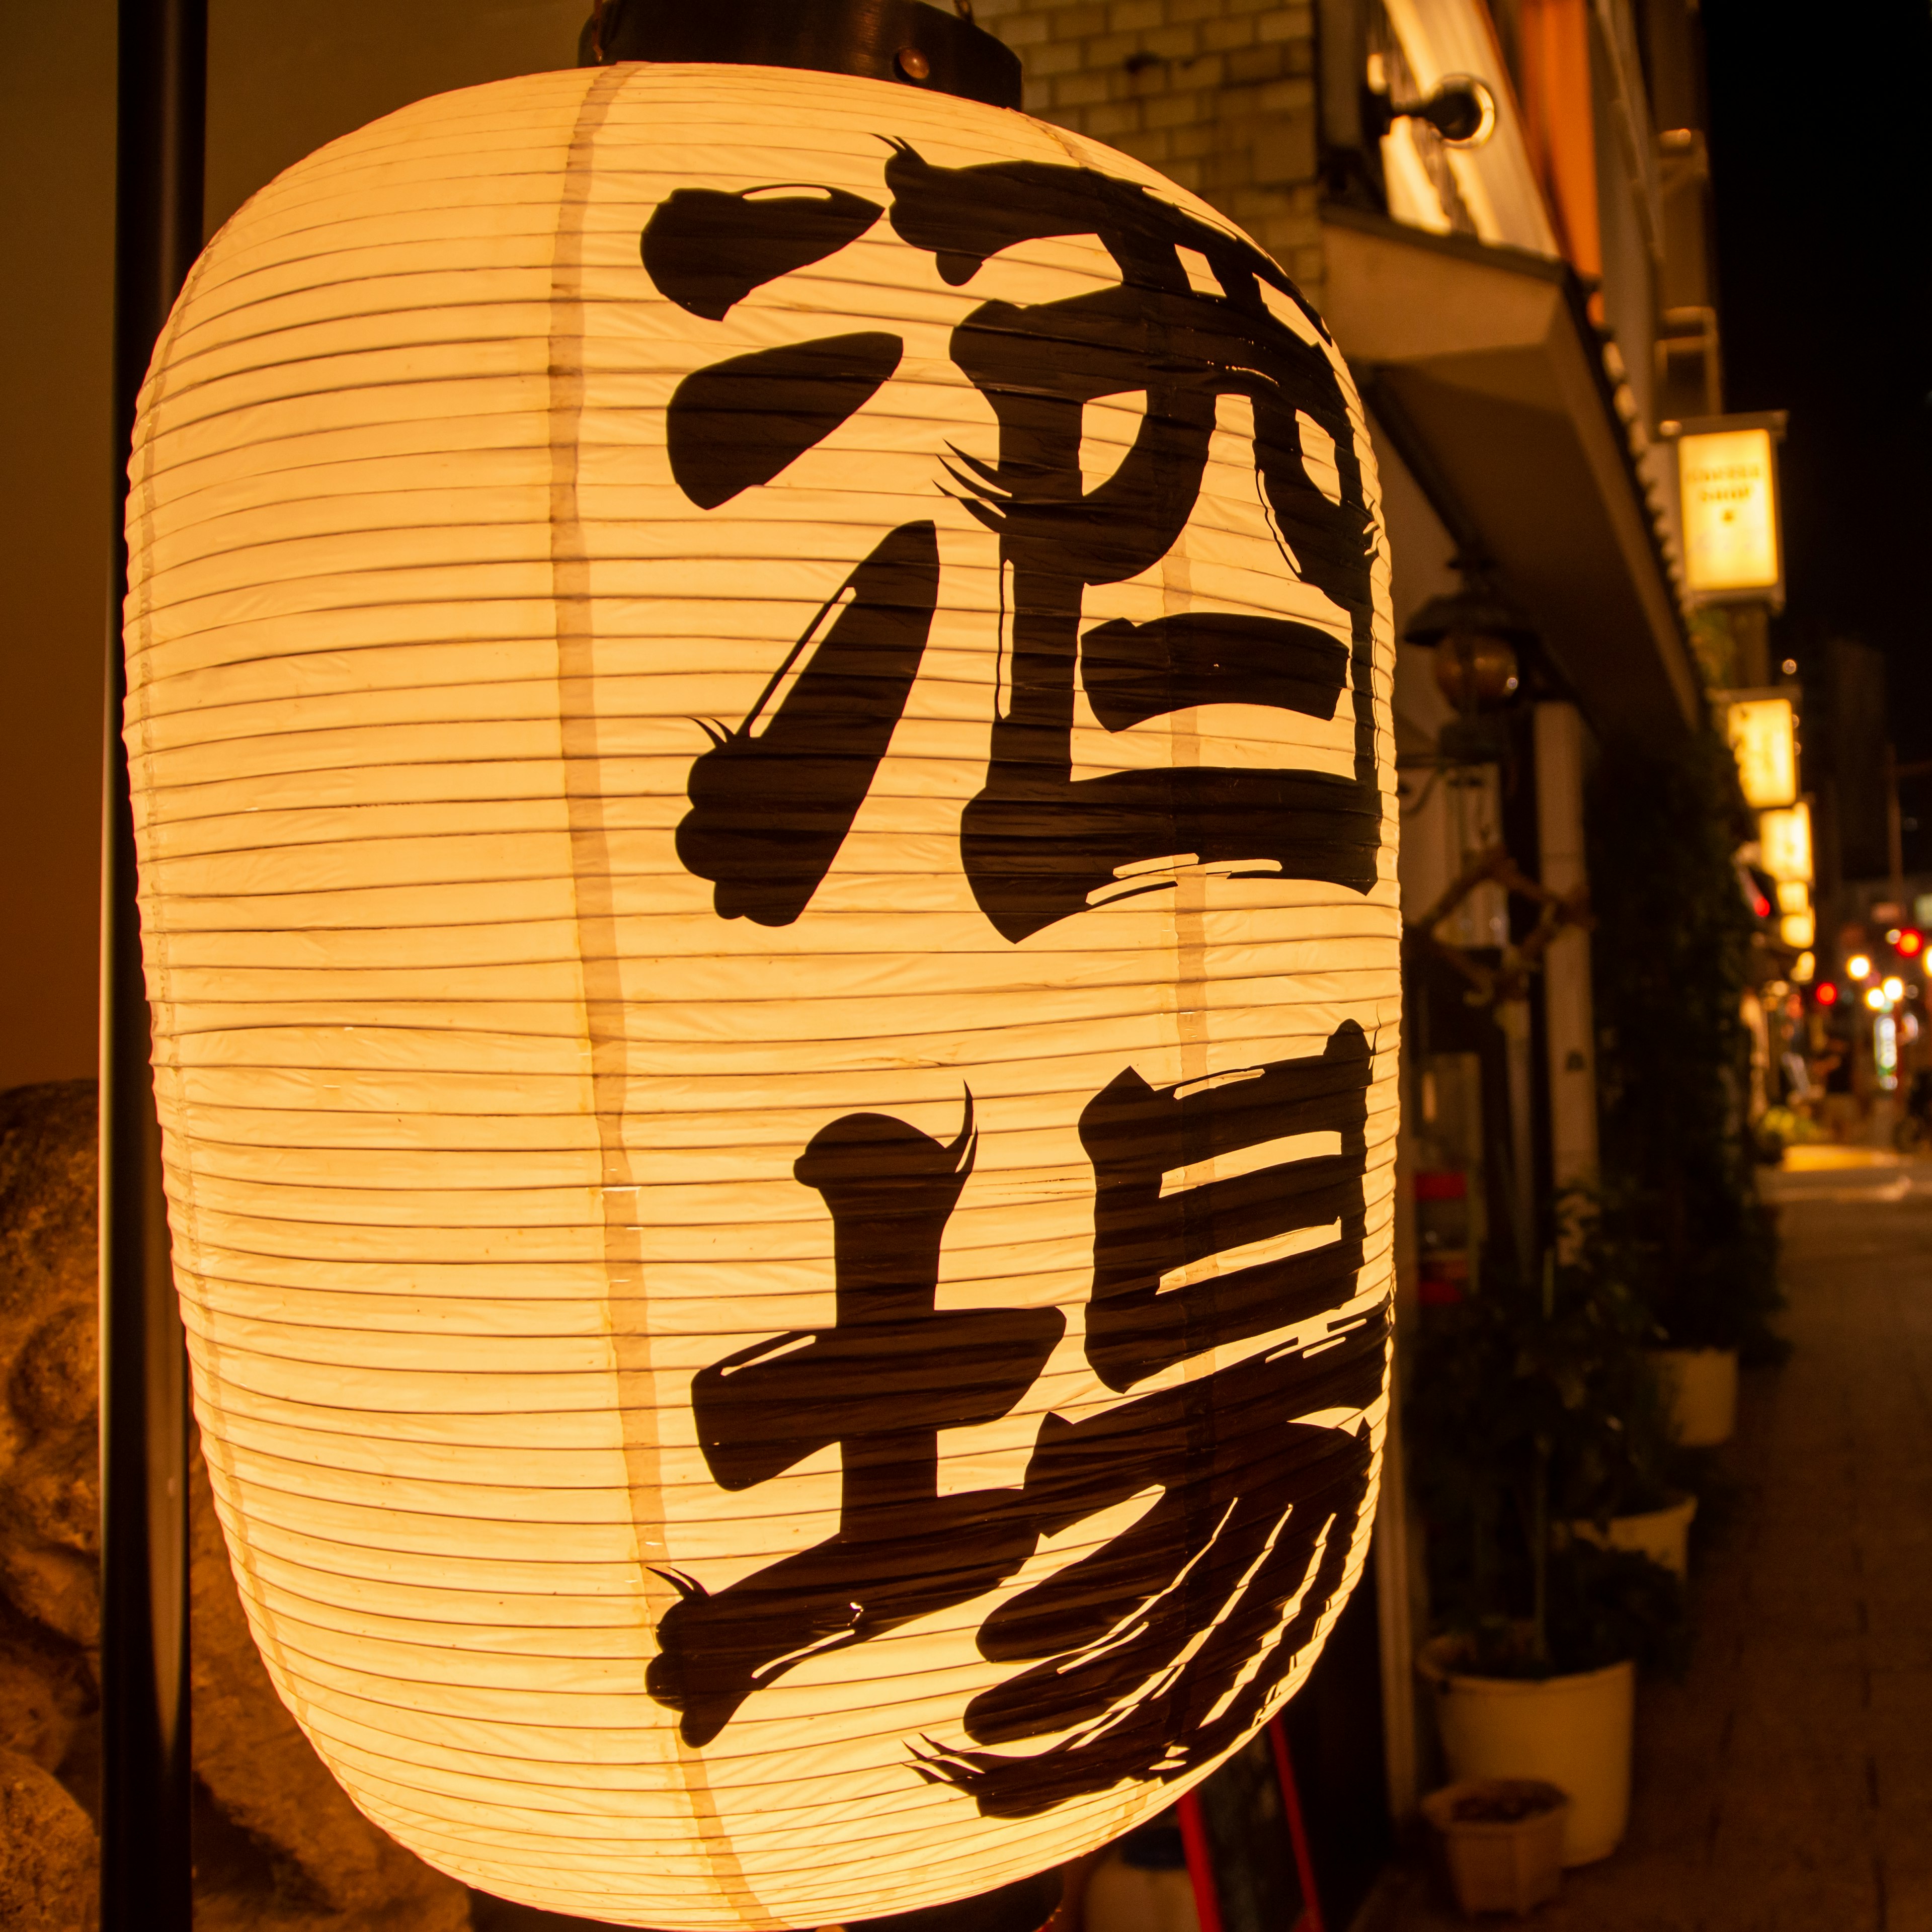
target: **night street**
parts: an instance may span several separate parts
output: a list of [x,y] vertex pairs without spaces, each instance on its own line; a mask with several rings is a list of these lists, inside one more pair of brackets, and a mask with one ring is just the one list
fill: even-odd
[[[1790,1310],[1779,1325],[1796,1346],[1785,1367],[1745,1372],[1737,1439],[1719,1453],[1736,1489],[1732,1520],[1709,1523],[1692,1574],[1696,1654],[1683,1683],[1652,1682],[1641,1690],[1630,1836],[1612,1859],[1572,1872],[1537,1923],[1567,1932],[1785,1932],[1800,1926],[1845,1932],[1917,1932],[1932,1924],[1932,1849],[1924,1826],[1932,1792],[1932,1627],[1925,1615],[1932,1553],[1932,1162],[1780,1173],[1766,1192],[1780,1202]],[[1382,1927],[1406,1932],[1466,1924],[1414,1879]]]
[[1502,1913],[1564,1932],[1932,1932],[1932,666],[1919,561],[1932,521],[1932,4],[1912,0],[27,0],[0,8],[0,1932],[1436,1932]]

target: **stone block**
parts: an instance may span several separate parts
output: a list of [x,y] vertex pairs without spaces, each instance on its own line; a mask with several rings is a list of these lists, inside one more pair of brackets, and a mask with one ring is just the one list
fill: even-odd
[[1262,14],[1256,22],[1257,39],[1264,43],[1310,39],[1312,32],[1312,10],[1304,6],[1275,9]]
[[1058,10],[1050,16],[1052,34],[1055,41],[1084,40],[1109,30],[1106,6],[1098,0],[1087,0],[1087,3],[1066,6]]
[[1252,45],[1228,51],[1226,56],[1226,73],[1228,82],[1234,86],[1250,86],[1274,80],[1282,75],[1284,70],[1284,49],[1280,43],[1264,46]]
[[1122,137],[1138,133],[1142,126],[1142,104],[1136,102],[1104,103],[1092,107],[1085,117],[1084,131],[1096,139],[1122,146]]
[[1172,138],[1168,130],[1135,130],[1114,138],[1112,144],[1124,152],[1149,165],[1172,172],[1169,164]]
[[1144,50],[1169,62],[1190,61],[1200,48],[1198,30],[1191,23],[1166,25],[1145,32],[1141,37]]
[[1269,116],[1306,114],[1310,117],[1312,127],[1315,104],[1312,86],[1305,77],[1288,77],[1262,86],[1257,92],[1257,102],[1261,110]]
[[92,1932],[97,1919],[98,1847],[93,1826],[81,1807],[48,1771],[19,1753],[0,1748],[0,1924],[11,1932]]
[[1085,65],[1093,70],[1124,65],[1130,56],[1142,50],[1145,36],[1133,32],[1112,32],[1093,38],[1084,44]]
[[1201,44],[1205,50],[1224,52],[1252,45],[1255,38],[1255,20],[1252,15],[1234,14],[1203,22],[1200,29]]
[[1202,122],[1209,118],[1211,110],[1211,99],[1192,90],[1182,90],[1148,100],[1142,105],[1144,124],[1150,128],[1172,128]]
[[[1109,99],[1108,76],[1089,70],[1083,70],[1058,77],[1053,83],[1053,100],[1056,111],[1072,108],[1096,108]],[[1130,116],[1133,111],[1130,105],[1126,110]]]
[[1270,185],[1303,182],[1313,179],[1316,168],[1316,119],[1311,110],[1289,114],[1264,124],[1257,132],[1252,144],[1254,178],[1258,185]]
[[1085,65],[1083,49],[1076,40],[1056,40],[1032,48],[1024,59],[1027,75],[1036,80],[1052,78],[1082,70]]

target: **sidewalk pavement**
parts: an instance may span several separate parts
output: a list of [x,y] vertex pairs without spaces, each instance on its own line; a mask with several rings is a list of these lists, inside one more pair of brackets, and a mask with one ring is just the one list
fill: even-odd
[[[1692,1577],[1698,1642],[1684,1682],[1646,1684],[1640,1693],[1634,1796],[1628,1840],[1610,1860],[1567,1874],[1562,1894],[1532,1922],[1558,1932],[1932,1932],[1932,1162],[1888,1161],[1867,1166],[1823,1165],[1774,1178],[1769,1192],[1782,1203],[1792,1358],[1784,1369],[1746,1373],[1738,1435],[1723,1458],[1738,1489],[1729,1524],[1699,1524]],[[1417,1871],[1385,1894],[1373,1932],[1424,1932],[1463,1924]]]

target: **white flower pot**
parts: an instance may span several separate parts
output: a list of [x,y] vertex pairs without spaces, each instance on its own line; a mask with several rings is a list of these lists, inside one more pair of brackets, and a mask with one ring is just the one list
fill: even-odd
[[1568,1868],[1607,1857],[1622,1840],[1628,1816],[1634,1705],[1635,1667],[1628,1660],[1594,1671],[1534,1681],[1476,1676],[1460,1670],[1460,1641],[1444,1636],[1425,1645],[1418,1660],[1418,1670],[1435,1693],[1436,1720],[1450,1777],[1458,1781],[1474,1779],[1539,1780],[1555,1786],[1569,1797],[1561,1862]]
[[[1560,1891],[1564,1823],[1570,1802],[1553,1786],[1534,1780],[1475,1780],[1454,1784],[1422,1799],[1422,1811],[1439,1835],[1452,1890],[1464,1916],[1504,1910],[1524,1916]],[[1504,1818],[1459,1816],[1472,1798],[1484,1809],[1515,1809],[1494,1802],[1513,1798],[1522,1806],[1520,1816]]]
[[1637,1552],[1683,1579],[1687,1576],[1689,1529],[1698,1506],[1696,1496],[1685,1496],[1664,1509],[1612,1517],[1604,1528],[1587,1520],[1570,1523],[1569,1532],[1580,1540],[1611,1548]]
[[1151,1868],[1127,1863],[1118,1846],[1109,1850],[1088,1876],[1080,1906],[1087,1932],[1200,1932],[1192,1879],[1185,1867]]
[[1736,1349],[1672,1349],[1649,1351],[1668,1406],[1671,1427],[1677,1441],[1685,1447],[1712,1447],[1730,1440],[1735,1431],[1738,1393],[1738,1358]]

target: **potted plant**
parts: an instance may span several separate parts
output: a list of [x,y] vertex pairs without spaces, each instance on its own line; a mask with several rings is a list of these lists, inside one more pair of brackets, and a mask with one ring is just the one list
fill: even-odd
[[1423,1810],[1441,1841],[1450,1891],[1466,1916],[1488,1911],[1509,1911],[1522,1916],[1556,1894],[1560,1888],[1564,1831],[1570,1801],[1556,1786],[1534,1780],[1475,1779],[1462,1780],[1431,1794],[1423,1801]]
[[1746,991],[1771,970],[1733,855],[1739,842],[1756,836],[1728,745],[1708,732],[1670,746],[1626,741],[1608,746],[1594,776],[1589,862],[1595,926],[1592,977],[1598,1023],[1601,1154],[1606,1184],[1605,1219],[1631,1264],[1630,1276],[1662,1333],[1656,1366],[1668,1390],[1679,1441],[1694,1448],[1727,1440],[1735,1425],[1738,1362],[1775,1362],[1786,1352],[1768,1322],[1780,1306],[1774,1216],[1756,1192],[1760,1150],[1747,1118],[1750,1044],[1742,1012]]
[[[1539,1280],[1526,1283],[1498,1268],[1485,1270],[1480,1289],[1452,1307],[1432,1310],[1423,1326],[1408,1405],[1411,1474],[1424,1516],[1431,1589],[1442,1628],[1420,1657],[1452,1778],[1540,1778],[1568,1796],[1562,1861],[1578,1864],[1608,1855],[1621,1839],[1628,1814],[1635,1666],[1640,1662],[1676,1662],[1685,1641],[1681,1579],[1637,1550],[1612,1546],[1606,1532],[1629,1501],[1651,1502],[1660,1480],[1657,1395],[1645,1352],[1654,1326],[1591,1228],[1573,1220],[1563,1262],[1548,1256]],[[1576,1522],[1599,1528],[1599,1539],[1570,1532]]]

